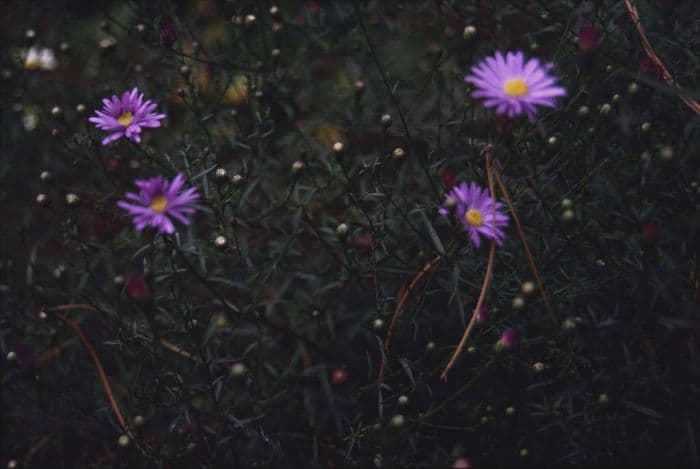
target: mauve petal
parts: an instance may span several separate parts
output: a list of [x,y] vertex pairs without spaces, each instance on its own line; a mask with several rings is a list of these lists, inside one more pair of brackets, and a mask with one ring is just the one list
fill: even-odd
[[124,132],[118,131],[111,134],[105,138],[101,142],[103,146],[107,145],[112,142],[124,136]]

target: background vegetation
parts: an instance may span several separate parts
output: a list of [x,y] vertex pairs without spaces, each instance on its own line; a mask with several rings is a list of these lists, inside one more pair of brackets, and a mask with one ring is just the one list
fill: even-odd
[[[465,457],[473,464],[698,464],[700,285],[699,274],[700,120],[650,62],[622,1],[279,1],[193,1],[2,2],[1,230],[2,463],[38,467],[181,466],[449,466]],[[534,280],[513,224],[496,256],[486,322],[479,325],[446,382],[438,378],[463,333],[480,290],[488,249],[474,249],[461,227],[436,214],[454,180],[486,182],[482,151],[489,142],[522,221],[554,309],[548,313],[540,296],[522,285]],[[474,63],[497,50],[520,50],[551,63],[569,95],[535,121],[498,119],[472,98],[463,77]],[[687,97],[698,97],[700,18],[694,1],[637,0],[636,5],[650,41]],[[171,236],[135,232],[128,216],[114,205],[138,178],[181,172],[204,196],[192,225]],[[103,148],[103,134],[87,121],[104,97],[138,86],[167,116],[164,127],[147,131],[140,145],[123,139]],[[24,54],[31,45],[54,50],[56,70],[26,70]],[[492,347],[506,327],[518,331],[518,345],[501,354]],[[391,319],[400,297],[406,297],[390,347],[382,352]],[[591,24],[601,36],[589,44],[581,34]],[[443,257],[407,290],[407,285],[438,255]],[[378,371],[385,356],[387,369],[381,386]]]

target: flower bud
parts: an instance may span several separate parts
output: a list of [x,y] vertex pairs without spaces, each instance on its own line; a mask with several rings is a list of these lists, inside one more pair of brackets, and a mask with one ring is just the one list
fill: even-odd
[[373,321],[373,328],[378,331],[384,328],[384,323],[383,319],[379,318],[378,318]]
[[645,133],[649,131],[651,128],[651,123],[647,122],[641,123],[640,130]]
[[341,142],[338,142],[334,143],[332,148],[335,154],[339,156],[342,155],[342,154],[344,150],[344,144]]
[[65,197],[66,202],[69,206],[74,207],[79,205],[80,203],[80,199],[78,195],[73,193],[67,193]]
[[533,371],[536,373],[540,373],[545,370],[545,365],[541,362],[535,362],[532,366]]
[[588,116],[590,112],[590,108],[588,106],[584,105],[580,107],[579,108],[577,112],[580,117],[584,117]]
[[121,435],[118,439],[118,445],[121,447],[126,447],[130,444],[130,440],[129,436],[124,434],[125,435]]
[[464,457],[460,457],[454,461],[452,465],[452,469],[470,469],[472,466],[471,462],[468,458]]
[[508,416],[513,416],[515,413],[515,408],[512,406],[507,406],[505,410],[505,414]]
[[512,303],[512,307],[514,310],[518,310],[522,309],[525,305],[526,304],[525,299],[521,296],[517,296],[513,298]]
[[585,25],[581,27],[577,38],[578,45],[581,50],[585,53],[590,52],[596,48],[599,42],[601,33],[600,29],[592,25]]
[[472,40],[477,34],[477,28],[472,25],[468,25],[464,27],[463,32],[463,39],[468,40]]
[[269,10],[269,14],[272,16],[275,16],[279,15],[280,11],[278,6],[274,5],[272,6],[271,6]]
[[574,220],[576,217],[574,210],[568,209],[562,213],[561,217],[560,217],[562,221],[567,222]]
[[232,181],[234,185],[239,186],[244,181],[244,177],[242,175],[238,174],[237,174],[232,177]]
[[477,352],[477,348],[474,346],[469,346],[467,349],[467,353],[470,354],[475,354]]
[[6,357],[7,361],[11,363],[16,361],[17,360],[17,356],[16,352],[12,351],[9,351]]
[[253,25],[256,21],[256,16],[252,14],[249,14],[244,17],[244,24],[249,27]]
[[434,341],[429,341],[426,345],[426,351],[429,352],[434,350],[436,345]]
[[608,115],[610,112],[612,108],[610,104],[609,103],[605,103],[601,105],[599,109],[599,113],[604,116]]
[[240,362],[236,362],[238,363],[234,363],[231,367],[231,374],[235,377],[241,377],[245,375],[248,371],[247,367],[244,363]]
[[292,170],[294,174],[296,174],[302,171],[304,167],[304,165],[303,161],[299,160],[296,160],[293,164],[292,166]]
[[374,456],[373,461],[374,467],[379,468],[381,468],[383,464],[383,459],[382,455],[378,453]]
[[529,456],[529,451],[527,448],[523,448],[519,450],[519,455],[521,458],[525,458]]
[[395,159],[403,159],[405,156],[405,152],[403,148],[399,147],[398,147],[393,150],[392,155]]
[[125,286],[125,290],[128,296],[135,300],[142,300],[150,297],[150,289],[146,281],[144,276],[141,274],[135,274],[127,280]]
[[390,426],[394,427],[395,428],[399,428],[404,426],[406,421],[405,417],[401,414],[397,414],[393,416],[392,417],[390,421]]
[[218,182],[223,182],[227,180],[228,174],[225,168],[217,168],[215,172],[215,180]]
[[366,86],[364,81],[362,80],[357,80],[354,85],[356,93],[360,94],[364,92]]
[[51,110],[51,114],[55,117],[57,117],[61,115],[62,111],[60,107],[58,106],[54,106]]
[[346,223],[340,223],[336,228],[336,234],[340,237],[345,237],[350,229]]
[[526,295],[530,295],[534,293],[536,291],[536,287],[534,282],[530,281],[526,281],[521,285],[521,289],[522,293]]
[[36,203],[40,206],[47,206],[50,204],[50,200],[46,194],[41,193],[36,196]]
[[409,399],[408,396],[404,395],[400,395],[397,401],[397,402],[399,406],[405,406],[409,403]]
[[628,94],[633,95],[635,95],[639,90],[639,85],[635,82],[631,82],[633,83],[630,83],[627,90]]
[[383,114],[381,117],[380,121],[382,126],[385,130],[389,128],[390,127],[392,123],[392,119],[391,115],[387,114]]
[[141,415],[138,415],[134,417],[134,426],[137,427],[141,427],[143,426],[145,422],[145,418]]
[[227,244],[227,239],[224,235],[220,235],[215,237],[214,242],[215,246],[219,249],[222,250],[226,248]]
[[609,398],[607,394],[603,393],[598,396],[598,403],[602,405],[607,405],[609,402]]
[[667,162],[673,160],[675,155],[674,153],[674,149],[671,145],[666,145],[661,148],[659,152],[659,156],[662,160]]
[[337,385],[341,385],[345,383],[347,381],[348,375],[346,370],[342,368],[338,368],[334,369],[331,376],[331,380],[333,384]]

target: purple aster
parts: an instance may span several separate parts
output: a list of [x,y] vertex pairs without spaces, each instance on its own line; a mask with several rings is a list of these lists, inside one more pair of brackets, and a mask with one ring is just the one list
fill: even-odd
[[132,214],[136,230],[140,231],[147,226],[151,226],[157,229],[162,233],[172,233],[176,230],[170,218],[171,217],[186,225],[190,223],[188,216],[195,212],[194,202],[199,199],[196,186],[179,193],[185,182],[184,174],[180,173],[170,182],[159,176],[144,180],[136,180],[135,184],[141,189],[139,193],[126,193],[125,197],[130,200],[136,202],[136,204],[125,201],[119,201],[116,205]]
[[557,78],[548,74],[552,64],[543,64],[536,58],[529,59],[526,63],[524,54],[520,52],[508,52],[505,56],[500,52],[496,52],[494,56],[486,58],[471,69],[472,74],[465,77],[465,81],[474,85],[476,89],[471,95],[476,98],[484,98],[484,107],[496,107],[496,114],[506,114],[509,118],[526,112],[530,120],[534,119],[537,105],[551,107],[555,107],[555,98],[566,95],[566,89],[555,85]]
[[141,141],[140,133],[143,127],[160,127],[160,120],[167,116],[154,113],[157,105],[149,100],[143,101],[143,93],[139,94],[136,86],[133,90],[124,92],[121,99],[115,95],[110,99],[103,99],[104,106],[102,111],[96,111],[96,117],[90,117],[90,121],[94,123],[97,127],[111,133],[102,140],[102,144],[106,145],[124,136],[137,143]]
[[439,213],[444,216],[449,215],[450,211],[448,207],[454,207],[453,213],[457,219],[461,221],[464,228],[469,234],[474,245],[478,248],[481,243],[480,235],[494,241],[500,246],[506,236],[501,227],[508,225],[508,217],[500,211],[503,205],[492,198],[488,189],[483,189],[473,182],[469,185],[464,181],[447,193],[446,206],[439,209]]

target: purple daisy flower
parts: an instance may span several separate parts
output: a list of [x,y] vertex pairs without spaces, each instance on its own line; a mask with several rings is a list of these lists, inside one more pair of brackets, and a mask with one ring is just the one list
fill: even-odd
[[475,247],[480,247],[481,242],[480,235],[501,245],[506,235],[501,228],[508,225],[508,217],[500,211],[502,204],[492,198],[488,189],[482,189],[475,182],[468,185],[465,181],[458,185],[454,186],[447,196],[445,207],[439,208],[439,213],[444,216],[450,215],[449,207],[454,207],[454,214],[468,232]]
[[187,215],[191,215],[196,210],[193,204],[200,197],[195,186],[179,193],[185,181],[184,175],[180,173],[170,182],[158,176],[145,180],[136,180],[135,184],[139,187],[141,193],[125,193],[126,198],[138,204],[134,204],[127,201],[119,201],[117,205],[131,214],[136,230],[140,231],[147,226],[151,226],[157,229],[162,233],[172,233],[176,230],[170,218],[171,217],[188,226],[190,221]]
[[476,98],[484,98],[484,107],[496,107],[496,114],[506,114],[509,118],[526,112],[530,120],[534,119],[537,105],[551,107],[555,107],[555,98],[566,95],[566,90],[562,87],[555,85],[557,78],[548,74],[552,64],[543,64],[536,58],[529,59],[526,63],[524,54],[520,52],[508,52],[505,56],[500,52],[496,52],[494,56],[486,58],[471,69],[472,74],[465,77],[465,81],[474,85],[476,89],[471,95]]
[[100,129],[110,132],[108,136],[102,140],[102,144],[106,145],[124,136],[137,143],[141,141],[140,133],[143,127],[160,127],[160,120],[167,116],[154,113],[157,105],[149,100],[143,101],[143,93],[139,94],[136,86],[133,90],[124,92],[121,99],[115,95],[110,99],[103,99],[104,106],[102,111],[96,111],[96,116],[89,119]]

